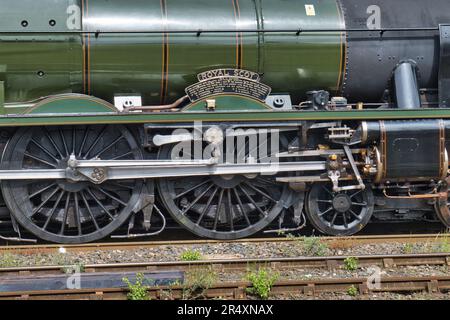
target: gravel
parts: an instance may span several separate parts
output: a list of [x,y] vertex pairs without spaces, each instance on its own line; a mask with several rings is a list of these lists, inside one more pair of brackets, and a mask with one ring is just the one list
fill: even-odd
[[55,253],[30,252],[18,254],[6,253],[0,254],[0,267],[57,265],[74,264],[84,264],[125,263],[140,262],[175,261],[180,260],[183,253],[195,251],[199,253],[203,259],[273,258],[280,257],[325,256],[389,255],[396,254],[450,252],[450,244],[446,241],[438,240],[434,242],[405,244],[397,243],[383,243],[356,245],[342,244],[335,244],[331,246],[317,238],[309,238],[309,240],[296,240],[288,242],[246,243],[247,242],[207,244],[186,246],[176,245],[162,245],[157,247],[122,250],[100,250],[61,253],[55,249]]

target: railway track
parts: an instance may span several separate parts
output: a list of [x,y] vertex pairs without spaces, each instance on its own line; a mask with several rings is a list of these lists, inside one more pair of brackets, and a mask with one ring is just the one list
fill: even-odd
[[[344,293],[352,286],[356,288],[360,294],[367,294],[373,292],[427,292],[431,293],[446,292],[450,290],[450,276],[429,276],[425,277],[399,277],[381,278],[379,289],[368,289],[366,278],[343,279],[311,280],[305,281],[301,280],[281,281],[274,284],[271,291],[271,296],[275,296],[291,294],[300,294],[313,295],[323,293]],[[127,288],[96,288],[94,289],[54,290],[31,291],[25,292],[4,292],[0,293],[0,300],[18,299],[35,300],[51,300],[55,299],[64,300],[76,300],[87,299],[92,300],[115,299],[125,299],[128,292]],[[253,286],[250,282],[232,282],[218,284],[202,291],[201,296],[205,298],[240,299],[247,299],[247,289]],[[177,286],[161,286],[148,288],[148,294],[151,299],[186,299],[186,288],[181,285]]]
[[[159,276],[179,272],[187,272],[192,269],[211,268],[218,272],[246,271],[250,268],[269,267],[278,270],[313,268],[337,269],[343,266],[347,257],[343,256],[332,256],[330,257],[313,257],[258,259],[213,260],[184,262],[177,261],[171,262],[156,262],[121,264],[86,265],[83,272],[80,276],[92,277],[110,275],[126,275],[151,272]],[[295,294],[306,294],[311,295],[329,292],[345,292],[352,286],[356,287],[360,294],[366,294],[370,292],[405,292],[426,291],[431,293],[436,292],[444,292],[450,290],[450,276],[426,276],[424,277],[386,277],[381,279],[380,286],[376,289],[369,289],[366,278],[342,279],[290,280],[277,282],[272,289],[272,295]],[[0,292],[0,299],[126,299],[127,290],[123,285],[115,287],[101,287],[80,289],[48,290],[27,290]],[[424,265],[431,266],[450,266],[450,253],[434,254],[359,256],[357,256],[359,267],[372,266],[379,266],[383,268],[389,268]],[[64,281],[69,275],[63,275],[64,267],[60,266],[48,266],[44,267],[8,268],[0,269],[0,289],[7,282],[22,280],[22,284],[38,280],[53,283]],[[245,299],[247,290],[252,284],[248,282],[226,282],[217,284],[202,291],[201,295],[207,298],[222,298]],[[177,299],[186,298],[185,293],[186,289],[185,285],[164,285],[149,288],[149,296],[158,299],[164,298]]]
[[[67,252],[76,252],[100,250],[133,250],[139,248],[152,248],[160,246],[190,246],[223,243],[268,243],[281,242],[286,243],[298,241],[300,238],[280,237],[273,238],[255,238],[229,241],[207,240],[185,240],[126,242],[91,243],[75,245],[58,245],[52,244],[28,245],[0,246],[0,253],[41,253],[54,252],[63,248]],[[385,243],[423,243],[449,239],[450,241],[450,235],[446,233],[442,234],[422,234],[400,235],[371,235],[344,237],[320,237],[321,241],[327,242],[328,244],[337,246],[341,244],[345,246],[362,244]]]
[[[187,271],[193,268],[204,268],[211,267],[215,270],[223,272],[228,271],[244,271],[252,267],[268,267],[276,269],[315,268],[326,268],[330,270],[343,266],[348,256],[331,256],[329,257],[308,257],[286,258],[242,259],[220,259],[196,261],[147,262],[139,263],[128,263],[106,264],[84,265],[83,268],[85,273],[128,272],[161,271],[170,271],[174,270]],[[351,257],[358,259],[358,265],[362,267],[369,266],[379,266],[385,268],[405,266],[430,265],[442,265],[450,266],[450,253],[433,253],[431,254],[391,255],[371,255]],[[35,267],[24,267],[0,268],[0,277],[13,276],[33,276],[52,275],[64,272],[64,266],[37,266]]]

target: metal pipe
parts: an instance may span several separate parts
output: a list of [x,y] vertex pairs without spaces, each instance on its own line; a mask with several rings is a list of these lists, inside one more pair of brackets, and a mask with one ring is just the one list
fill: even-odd
[[31,34],[35,35],[40,34],[84,35],[94,35],[97,37],[102,34],[188,34],[192,33],[199,36],[203,33],[233,33],[231,34],[240,33],[294,33],[298,35],[305,33],[340,32],[370,32],[372,33],[377,32],[381,35],[387,32],[404,32],[427,31],[439,31],[439,27],[414,27],[412,28],[392,28],[370,29],[365,28],[349,29],[301,29],[303,28],[295,29],[275,29],[271,30],[259,29],[216,29],[204,30],[200,29],[192,30],[154,30],[132,31],[103,31],[99,30],[95,31],[22,31],[2,31],[0,34],[4,35]]
[[125,107],[124,112],[139,111],[157,111],[166,110],[177,109],[188,97],[187,95],[180,98],[173,103],[168,105],[148,106],[132,107],[126,108]]
[[394,72],[394,78],[395,96],[398,109],[420,109],[421,105],[418,82],[417,83],[416,69],[415,65],[411,62],[401,62],[397,67]]

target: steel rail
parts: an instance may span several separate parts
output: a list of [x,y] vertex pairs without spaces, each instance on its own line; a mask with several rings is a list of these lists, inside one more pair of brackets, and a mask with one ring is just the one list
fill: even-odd
[[[197,261],[179,261],[157,262],[127,263],[100,264],[88,265],[83,266],[86,274],[96,273],[162,271],[187,271],[194,268],[212,268],[221,272],[230,271],[245,271],[250,268],[259,267],[269,267],[279,270],[283,269],[312,268],[326,268],[329,270],[334,270],[345,265],[345,260],[350,256],[330,256],[326,257],[312,257],[243,259],[216,259]],[[358,265],[362,267],[375,266],[379,266],[385,268],[392,268],[406,266],[433,265],[436,266],[450,266],[450,252],[446,253],[418,254],[384,255],[369,255],[351,256],[358,259]],[[31,267],[22,267],[0,268],[0,282],[2,277],[56,275],[64,272],[64,266],[35,266]]]
[[[302,238],[274,237],[276,238],[254,238],[225,241],[219,240],[174,240],[152,241],[128,242],[114,242],[94,243],[67,245],[50,244],[28,245],[0,246],[0,253],[10,252],[11,253],[30,253],[57,252],[63,247],[67,252],[76,252],[100,250],[131,250],[143,248],[153,248],[163,246],[179,246],[184,247],[189,246],[228,243],[246,243],[251,244],[278,243],[294,243]],[[319,237],[320,240],[332,245],[337,245],[341,244],[346,246],[360,244],[387,243],[419,243],[432,242],[450,239],[450,234],[421,234],[399,235],[379,235],[339,237]]]
[[[305,280],[293,280],[279,281],[274,284],[270,292],[271,296],[275,296],[287,294],[298,294],[313,295],[323,293],[346,293],[350,287],[354,286],[358,290],[360,294],[366,294],[378,292],[418,292],[423,291],[431,293],[442,292],[446,292],[450,290],[450,276],[425,276],[423,277],[382,277],[378,289],[369,289],[366,278],[325,279]],[[37,300],[60,299],[70,300],[73,299],[89,299],[93,300],[112,299],[125,299],[128,289],[124,288],[98,288],[94,289],[51,290],[20,292],[0,292],[0,299],[18,299]],[[251,282],[222,282],[202,291],[200,296],[206,298],[239,299],[247,299],[247,289],[252,287]],[[149,296],[153,299],[183,299],[186,295],[186,288],[182,285],[175,286],[166,286],[152,287],[148,288]]]

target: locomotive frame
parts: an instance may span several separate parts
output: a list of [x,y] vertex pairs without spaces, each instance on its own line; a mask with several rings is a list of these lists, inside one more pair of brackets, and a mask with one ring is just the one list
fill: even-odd
[[[2,194],[10,213],[6,215],[18,237],[5,239],[23,240],[21,229],[25,229],[41,239],[62,243],[78,243],[99,240],[125,226],[127,232],[116,237],[130,238],[159,234],[166,225],[164,211],[168,211],[175,221],[199,236],[220,239],[235,239],[249,236],[266,228],[278,218],[278,233],[301,229],[306,220],[320,232],[332,235],[350,235],[362,230],[372,218],[389,221],[416,220],[439,221],[450,227],[448,149],[450,145],[449,70],[450,25],[443,24],[435,27],[391,27],[371,29],[344,26],[339,28],[236,29],[141,30],[127,31],[108,30],[54,31],[3,31],[1,36],[48,37],[59,36],[82,37],[85,62],[90,59],[86,46],[94,39],[104,36],[163,35],[162,103],[167,99],[168,37],[174,35],[237,34],[236,66],[220,65],[221,76],[202,76],[195,85],[191,73],[185,96],[168,105],[138,106],[122,105],[122,111],[105,99],[93,96],[90,87],[90,66],[83,62],[83,93],[54,94],[28,102],[7,102],[9,89],[17,96],[21,91],[9,87],[0,62],[0,123],[3,154],[0,171]],[[244,70],[242,50],[244,34],[287,34],[291,37],[326,33],[341,39],[352,34],[381,42],[390,33],[397,35],[439,32],[439,70],[435,76],[438,88],[419,88],[419,70],[430,73],[428,62],[420,70],[417,61],[425,58],[412,56],[398,57],[387,66],[392,74],[386,83],[381,83],[375,70],[373,87],[389,87],[385,101],[356,102],[364,90],[353,80],[346,79],[344,49],[341,42],[336,91],[349,94],[353,103],[340,96],[333,97],[321,87],[309,92],[306,100],[299,104],[286,103],[298,93],[269,93],[270,87],[264,84],[265,74]],[[240,129],[251,129],[257,132],[244,135],[281,133],[281,150],[277,150],[277,169],[252,156],[250,148],[244,147],[244,163],[219,162],[226,137],[238,138]],[[204,149],[211,148],[207,157],[177,159],[172,156],[177,143],[195,143],[199,141]],[[158,232],[152,229],[155,219],[163,225]],[[137,234],[133,231],[138,225],[147,231]],[[353,72],[364,73],[363,63],[358,61],[359,70]],[[219,69],[206,65],[202,72]],[[293,229],[284,225],[286,220],[295,225]],[[184,134],[173,133],[180,128],[185,130]],[[44,77],[46,72],[39,70],[37,76]],[[194,95],[192,86],[200,86]]]

